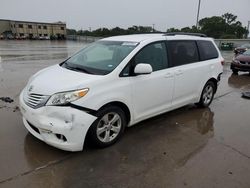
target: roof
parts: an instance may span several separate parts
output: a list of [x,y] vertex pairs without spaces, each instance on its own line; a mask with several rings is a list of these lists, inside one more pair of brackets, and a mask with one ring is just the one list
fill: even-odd
[[141,42],[145,40],[156,38],[163,37],[163,34],[134,34],[130,35],[125,35],[110,37],[103,39],[102,40],[120,41],[135,42]]
[[151,40],[155,38],[156,39],[161,39],[161,37],[163,41],[164,39],[171,40],[211,40],[211,38],[204,37],[198,36],[194,36],[189,34],[185,35],[185,33],[176,34],[170,35],[166,35],[166,33],[153,33],[151,34],[141,34],[125,35],[110,37],[102,39],[102,40],[113,41],[119,41],[136,42],[141,42],[147,40]]
[[52,25],[56,24],[57,25],[66,25],[66,23],[62,22],[58,21],[60,22],[50,23],[42,22],[28,21],[24,21],[12,20],[4,19],[0,19],[0,21],[6,21],[13,22],[26,23],[41,24]]

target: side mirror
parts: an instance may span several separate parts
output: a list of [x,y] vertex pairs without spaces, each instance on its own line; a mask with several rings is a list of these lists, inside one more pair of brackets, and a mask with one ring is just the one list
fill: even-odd
[[152,66],[149,64],[139,63],[141,64],[137,64],[134,70],[134,73],[138,75],[143,74],[151,74],[153,71]]

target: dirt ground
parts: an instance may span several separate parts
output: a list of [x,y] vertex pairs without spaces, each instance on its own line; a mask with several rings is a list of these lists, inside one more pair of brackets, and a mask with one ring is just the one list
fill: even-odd
[[[77,187],[133,187],[155,187],[177,187],[204,188],[219,187],[233,187],[250,188],[250,100],[241,98],[241,92],[250,90],[250,74],[243,73],[233,76],[227,63],[224,67],[224,74],[214,101],[209,108],[200,109],[191,104],[179,109],[142,122],[126,130],[124,135],[118,143],[106,149],[96,149],[86,146],[82,152],[72,153],[62,151],[47,145],[29,134],[23,125],[18,105],[18,96],[30,76],[39,70],[50,65],[58,63],[81,48],[84,44],[73,42],[27,41],[0,41],[0,54],[2,61],[0,65],[0,187]],[[6,100],[5,96],[15,101]]]

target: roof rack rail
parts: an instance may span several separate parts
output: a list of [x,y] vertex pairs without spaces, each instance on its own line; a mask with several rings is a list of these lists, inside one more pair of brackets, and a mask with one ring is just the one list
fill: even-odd
[[195,36],[202,37],[207,37],[207,35],[200,33],[193,33],[179,32],[168,32],[170,33],[165,33],[164,36],[168,36],[183,35]]

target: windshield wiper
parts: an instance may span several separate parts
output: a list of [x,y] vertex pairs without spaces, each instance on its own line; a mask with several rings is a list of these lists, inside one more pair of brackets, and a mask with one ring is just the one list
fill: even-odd
[[93,74],[93,73],[81,67],[73,66],[74,67],[71,66],[66,62],[64,63],[65,67],[66,68],[70,70],[78,71],[79,72],[83,72],[89,74]]

